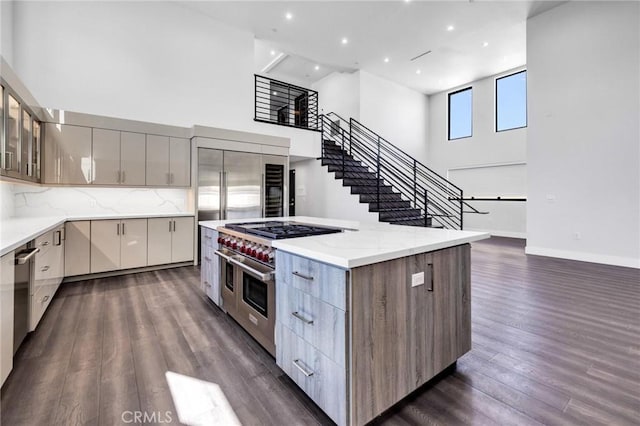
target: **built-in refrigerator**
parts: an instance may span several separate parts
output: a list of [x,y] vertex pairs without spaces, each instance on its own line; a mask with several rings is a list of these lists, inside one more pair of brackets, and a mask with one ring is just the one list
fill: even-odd
[[197,189],[198,207],[198,221],[210,220],[234,219],[284,216],[285,197],[286,195],[287,157],[255,153],[239,152],[205,148],[198,148],[198,185]]

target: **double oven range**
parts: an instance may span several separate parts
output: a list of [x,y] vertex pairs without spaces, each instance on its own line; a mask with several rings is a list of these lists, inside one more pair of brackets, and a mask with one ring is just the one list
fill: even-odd
[[222,301],[223,308],[270,353],[275,356],[274,330],[275,326],[275,250],[270,243],[276,239],[303,237],[341,232],[343,229],[294,222],[276,221],[229,224],[218,228],[218,249],[215,253],[220,258],[220,277]]

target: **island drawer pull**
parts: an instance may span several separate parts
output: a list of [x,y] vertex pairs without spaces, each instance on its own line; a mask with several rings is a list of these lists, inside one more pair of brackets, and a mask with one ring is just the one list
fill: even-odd
[[301,272],[293,271],[292,274],[296,276],[309,281],[313,281],[315,277],[306,275],[299,273]]
[[48,271],[50,268],[49,266],[45,266],[41,268],[41,271],[44,272]]
[[313,325],[314,321],[306,318],[296,311],[297,312],[292,312],[292,315],[296,318],[309,325]]
[[426,290],[432,292],[434,289],[434,270],[433,263],[429,263],[428,265],[429,271],[429,273],[430,287]]
[[48,301],[50,296],[48,295],[47,295],[42,299],[42,303],[44,303]]
[[293,362],[294,365],[307,377],[313,376],[314,372],[308,369],[301,365],[302,364],[300,360],[301,359],[295,359]]

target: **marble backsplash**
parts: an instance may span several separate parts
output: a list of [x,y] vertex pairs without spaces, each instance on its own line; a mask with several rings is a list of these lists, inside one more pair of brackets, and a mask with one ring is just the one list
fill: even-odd
[[14,200],[13,185],[4,181],[0,181],[0,218],[3,219],[14,216]]
[[[68,216],[116,213],[133,214],[162,213],[180,213],[193,212],[193,193],[190,189],[158,188],[107,188],[85,187],[50,187],[20,184],[9,184],[10,188],[2,188],[2,217]],[[0,187],[7,185],[4,181]],[[5,196],[8,201],[5,207]]]

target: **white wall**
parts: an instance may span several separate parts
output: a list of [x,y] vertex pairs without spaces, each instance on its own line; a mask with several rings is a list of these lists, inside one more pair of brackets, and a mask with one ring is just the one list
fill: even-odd
[[13,7],[14,1],[0,1],[0,55],[6,60],[9,65],[12,65],[13,61]]
[[360,71],[360,122],[413,157],[424,163],[427,159],[427,146],[429,114],[429,101],[427,96],[414,90],[364,71]]
[[321,113],[328,113],[332,112],[336,113],[347,120],[352,117],[358,119],[360,116],[360,92],[359,73],[345,73],[335,72],[322,79],[312,85],[313,89],[319,92],[319,109]]
[[[429,103],[429,144],[426,164],[437,172],[450,179],[463,190],[465,196],[526,196],[526,184],[527,168],[527,128],[499,132],[495,132],[495,78],[524,69],[522,67],[480,80],[430,96]],[[494,235],[525,238],[526,233],[526,205],[522,202],[471,202],[474,207],[482,211],[490,211],[488,215],[464,214],[465,229],[489,231]],[[472,87],[472,137],[448,141],[448,93],[470,86]]]
[[359,196],[350,193],[350,187],[342,187],[342,180],[334,179],[334,173],[329,173],[326,166],[322,166],[320,161],[313,159],[291,163],[290,168],[296,170],[296,186],[289,190],[295,190],[296,202],[296,215],[352,220],[369,223],[378,221],[378,214],[368,212],[368,204],[359,202]]
[[640,4],[636,2],[570,2],[530,19],[527,26],[528,74],[529,96],[528,165],[529,172],[527,220],[527,253],[630,266],[640,267],[640,36]]

